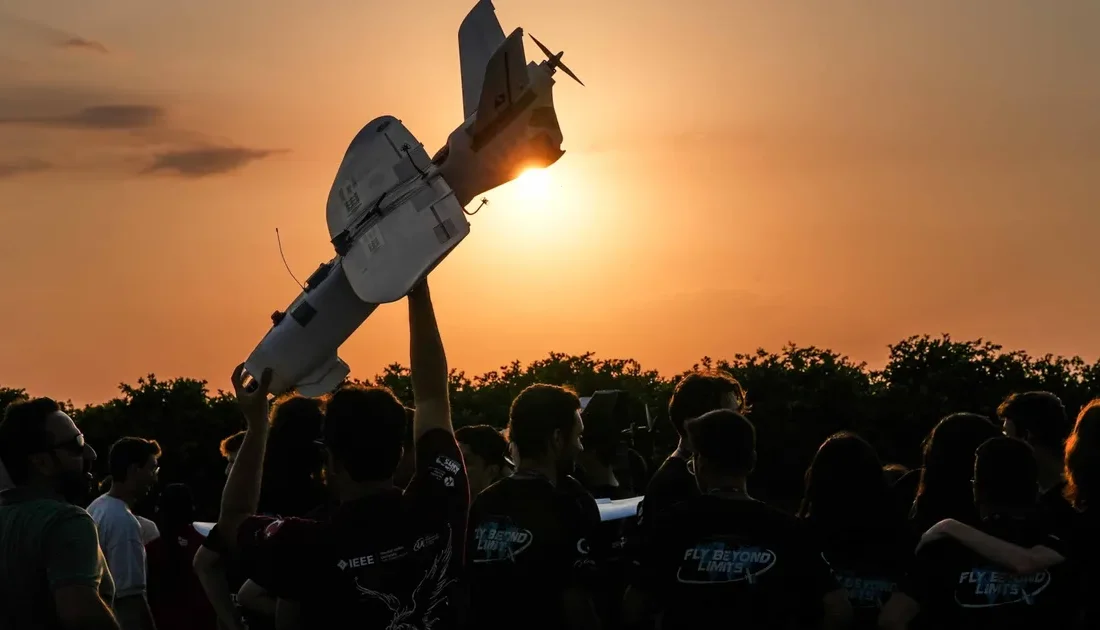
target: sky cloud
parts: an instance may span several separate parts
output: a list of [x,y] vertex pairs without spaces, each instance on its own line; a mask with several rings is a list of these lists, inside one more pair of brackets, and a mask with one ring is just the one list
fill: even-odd
[[227,173],[238,170],[252,162],[260,160],[286,150],[270,150],[239,147],[204,147],[163,152],[155,156],[152,164],[145,170],[146,174],[162,172],[187,178],[198,178]]
[[0,26],[16,35],[20,35],[43,44],[51,45],[59,48],[71,50],[106,54],[110,51],[103,43],[77,35],[54,26],[7,13],[0,13]]
[[59,43],[58,46],[61,48],[79,50],[104,54],[110,53],[105,45],[97,41],[87,39],[77,36],[72,36]]
[[10,178],[25,174],[35,173],[51,169],[54,166],[48,162],[35,158],[24,158],[14,160],[4,161],[0,161],[0,179]]
[[0,124],[31,125],[66,128],[116,130],[138,129],[156,126],[164,116],[164,109],[158,106],[140,105],[98,105],[83,108],[72,114],[60,115],[23,115],[0,117]]

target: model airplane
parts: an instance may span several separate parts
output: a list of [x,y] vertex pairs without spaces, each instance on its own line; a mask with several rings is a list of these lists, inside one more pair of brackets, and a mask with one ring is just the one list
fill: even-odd
[[351,371],[337,355],[338,348],[380,304],[400,300],[466,237],[470,230],[464,207],[478,195],[511,181],[528,168],[544,168],[561,159],[563,138],[553,104],[554,73],[559,69],[581,82],[561,61],[562,53],[553,54],[539,41],[534,42],[548,57],[540,63],[526,62],[520,27],[505,37],[490,0],[479,0],[458,28],[464,120],[449,136],[446,144],[430,158],[422,145],[396,117],[384,116],[369,122],[353,139],[338,170],[326,207],[327,224],[336,256],[311,275],[299,295],[286,310],[272,314],[273,326],[245,362],[248,375],[260,375],[266,367],[273,369],[272,394],[293,390],[310,397],[333,391]]

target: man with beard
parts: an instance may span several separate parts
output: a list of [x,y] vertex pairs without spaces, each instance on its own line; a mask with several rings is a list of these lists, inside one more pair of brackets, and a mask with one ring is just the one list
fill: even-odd
[[91,481],[90,470],[96,455],[70,417],[52,399],[42,398],[11,404],[0,424],[0,457],[6,465],[13,487],[0,492],[0,627],[13,630],[116,630],[120,629],[110,609],[115,588],[100,548],[95,523],[86,511],[74,504],[86,500]]
[[471,504],[467,548],[472,627],[488,630],[501,630],[517,627],[541,630],[600,627],[591,593],[596,589],[594,556],[599,556],[599,511],[595,501],[569,473],[573,471],[583,432],[579,398],[572,391],[552,385],[532,385],[520,393],[511,405],[508,431],[517,465],[515,473],[485,489]]
[[158,465],[161,449],[156,441],[133,437],[123,437],[113,444],[109,453],[109,466],[112,482],[109,491],[92,501],[87,510],[97,525],[101,546],[115,583],[116,597],[113,608],[122,630],[149,630],[155,626],[146,595],[147,579],[145,542],[142,531],[142,523],[132,511],[135,504],[146,496],[157,481]]

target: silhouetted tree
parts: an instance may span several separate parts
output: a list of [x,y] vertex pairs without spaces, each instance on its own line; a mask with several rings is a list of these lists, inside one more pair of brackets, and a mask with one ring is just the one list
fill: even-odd
[[[1100,361],[1090,364],[1078,357],[1033,356],[982,340],[956,342],[949,335],[909,337],[889,347],[889,358],[883,369],[875,372],[833,351],[789,344],[775,354],[763,350],[717,360],[705,356],[693,369],[728,369],[744,385],[759,438],[759,462],[753,482],[754,493],[781,502],[800,496],[804,471],[815,449],[826,436],[840,429],[856,430],[876,446],[884,459],[918,466],[921,440],[938,420],[951,412],[968,411],[993,415],[999,402],[1012,391],[1044,389],[1061,396],[1071,415],[1100,391]],[[121,383],[119,397],[78,409],[64,405],[100,455],[96,471],[105,475],[108,449],[117,438],[130,435],[156,439],[162,446],[161,483],[186,482],[196,490],[201,518],[213,519],[224,480],[224,463],[218,451],[219,440],[244,427],[231,394],[209,391],[206,382],[183,378],[161,381],[151,374],[130,385]],[[574,355],[554,353],[525,365],[517,361],[472,378],[458,369],[451,372],[452,409],[456,426],[479,423],[505,427],[511,400],[525,387],[538,382],[570,386],[583,397],[603,389],[626,389],[648,405],[657,420],[658,459],[674,446],[676,438],[667,421],[667,403],[675,384],[685,373],[666,378],[631,359],[597,359],[593,353]],[[409,369],[395,362],[366,383],[390,387],[405,404],[413,405]],[[11,402],[34,392],[0,387],[0,411]]]

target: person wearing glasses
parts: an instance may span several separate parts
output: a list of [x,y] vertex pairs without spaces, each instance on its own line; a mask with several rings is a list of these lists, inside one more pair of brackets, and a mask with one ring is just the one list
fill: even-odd
[[98,528],[100,543],[116,585],[115,613],[123,630],[147,630],[155,627],[146,595],[147,580],[145,543],[141,523],[132,510],[134,505],[146,496],[156,483],[161,449],[156,441],[133,437],[123,437],[113,444],[109,453],[109,468],[113,480],[109,491],[93,500],[87,508]]
[[99,545],[95,523],[86,511],[75,504],[85,500],[91,486],[91,466],[97,455],[68,415],[52,399],[40,398],[10,404],[0,425],[0,454],[13,486],[0,493],[0,627],[7,629],[75,630],[80,629],[115,630],[119,628],[110,607],[114,596],[114,584]]

